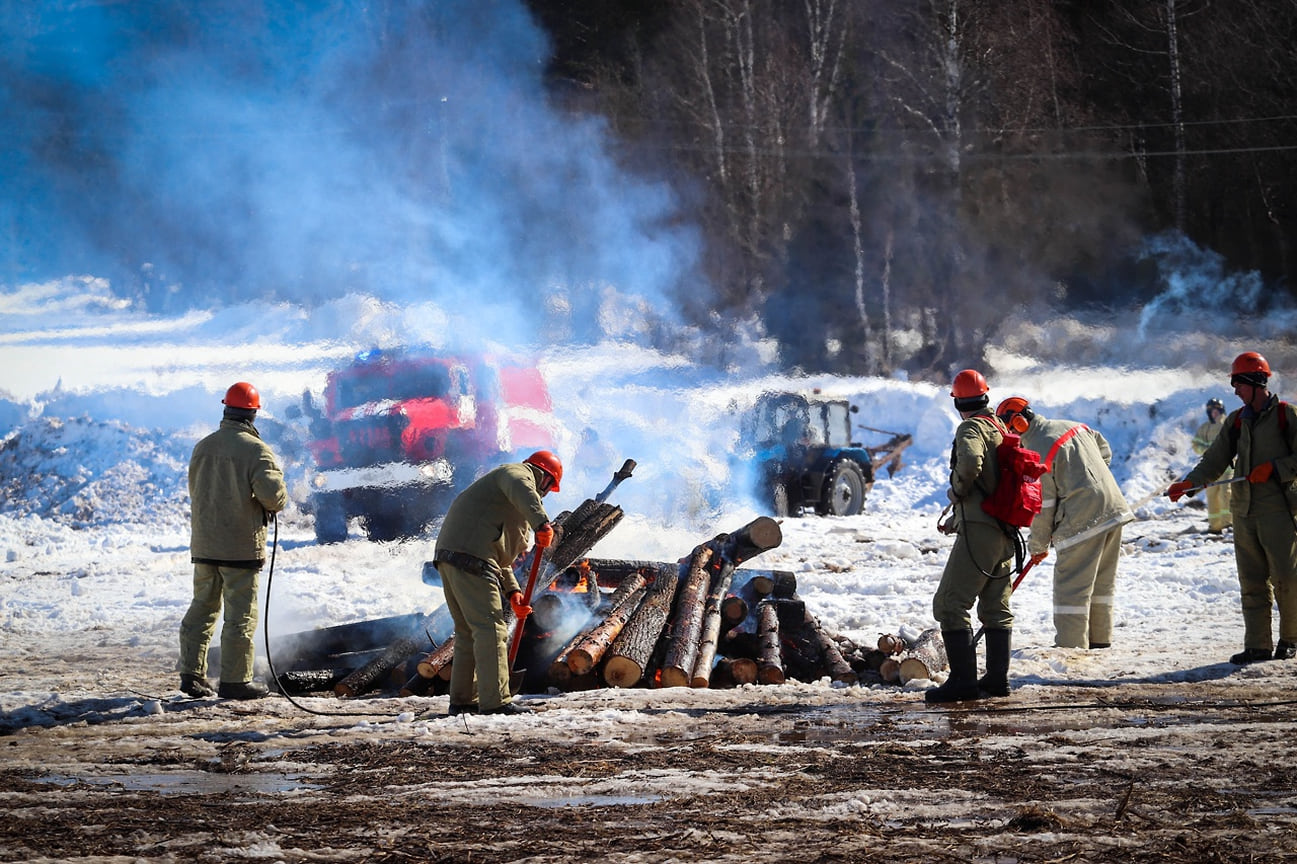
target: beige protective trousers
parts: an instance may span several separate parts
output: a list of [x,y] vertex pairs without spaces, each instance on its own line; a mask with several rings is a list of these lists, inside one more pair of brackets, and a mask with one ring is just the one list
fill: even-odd
[[978,522],[966,522],[960,527],[932,603],[933,615],[943,631],[971,629],[970,610],[976,602],[978,618],[987,629],[1012,629],[1013,618],[1009,602],[1012,591],[1011,569],[1014,550],[1012,541],[997,525]]
[[193,577],[193,598],[179,629],[180,655],[176,671],[202,678],[207,677],[207,651],[224,605],[224,616],[221,634],[220,681],[233,684],[250,682],[253,678],[254,664],[254,638],[258,620],[257,598],[259,570],[195,563]]
[[1230,508],[1230,486],[1227,484],[1208,488],[1205,495],[1208,518],[1209,530],[1214,533],[1219,533],[1232,524],[1232,518]]
[[1290,643],[1297,643],[1297,529],[1292,515],[1285,512],[1273,512],[1255,516],[1234,516],[1234,543],[1245,631],[1244,648],[1272,650],[1272,607],[1277,604],[1279,612],[1279,638]]
[[1054,570],[1054,620],[1056,631],[1055,644],[1060,647],[1087,648],[1092,644],[1112,644],[1113,610],[1117,565],[1120,554],[1122,527],[1118,526],[1112,530],[1059,550]]
[[511,700],[508,661],[508,629],[498,577],[489,571],[477,576],[442,560],[436,565],[441,574],[446,602],[454,622],[454,641],[449,697],[450,704],[465,705],[477,703],[482,712],[490,711]]

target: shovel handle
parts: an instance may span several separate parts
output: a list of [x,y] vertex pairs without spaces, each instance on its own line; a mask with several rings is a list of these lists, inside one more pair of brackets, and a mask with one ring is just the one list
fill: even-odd
[[[1036,564],[1032,561],[1028,561],[1012,584],[1011,593],[1015,591],[1021,583],[1027,574]],[[980,627],[976,633],[973,640],[974,646],[978,643],[984,634],[985,627]]]
[[[542,550],[540,547],[534,547],[528,580],[524,593],[523,605],[530,606],[533,593],[538,576]],[[509,667],[512,668],[520,647],[526,616],[520,616],[517,621],[508,655]]]

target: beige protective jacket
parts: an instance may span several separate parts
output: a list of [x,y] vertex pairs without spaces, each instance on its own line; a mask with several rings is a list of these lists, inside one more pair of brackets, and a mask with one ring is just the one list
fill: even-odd
[[1044,463],[1054,443],[1074,427],[1081,427],[1056,451],[1050,470],[1041,477],[1042,509],[1032,522],[1027,550],[1033,555],[1046,552],[1051,544],[1060,550],[1107,532],[1133,520],[1133,515],[1109,467],[1112,456],[1111,447],[1102,434],[1072,421],[1047,419],[1035,414],[1021,438],[1022,446],[1039,454]]
[[218,430],[200,441],[192,452],[188,473],[188,485],[191,502],[191,560],[200,563],[259,568],[265,560],[267,514],[281,511],[287,504],[287,492],[282,472],[270,447],[264,443],[251,422],[223,419]]
[[[1297,513],[1297,457],[1293,454],[1297,441],[1297,414],[1292,406],[1272,395],[1266,406],[1258,413],[1247,406],[1230,413],[1225,420],[1225,429],[1212,443],[1197,465],[1185,478],[1198,487],[1217,479],[1233,465],[1236,475],[1246,476],[1260,463],[1275,461],[1275,470],[1268,482],[1256,484],[1242,480],[1231,487],[1230,511],[1233,515],[1245,517],[1261,513],[1284,512]],[[1280,423],[1280,411],[1287,412],[1287,422]]]
[[436,550],[464,553],[496,564],[500,568],[504,596],[520,589],[511,565],[529,547],[529,529],[537,528],[549,521],[531,469],[526,463],[509,463],[491,470],[460,493],[447,511],[436,542]]

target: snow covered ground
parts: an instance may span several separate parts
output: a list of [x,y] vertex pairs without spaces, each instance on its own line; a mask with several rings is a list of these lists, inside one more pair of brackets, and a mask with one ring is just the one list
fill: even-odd
[[[1092,651],[1053,648],[1049,559],[1031,573],[1016,594],[1011,706],[1036,713],[1000,728],[990,712],[971,731],[922,706],[923,681],[900,687],[839,687],[823,681],[717,691],[613,690],[529,696],[535,717],[445,719],[445,697],[351,702],[312,697],[312,716],[277,698],[253,704],[175,702],[176,630],[190,597],[184,469],[191,444],[217,424],[223,388],[239,378],[256,382],[267,405],[259,426],[282,454],[290,478],[301,475],[300,437],[281,411],[306,389],[318,389],[329,366],[376,341],[423,337],[407,330],[436,310],[395,310],[354,297],[315,313],[252,306],[162,320],[116,308],[91,284],[0,294],[0,418],[8,430],[0,447],[0,712],[12,780],[7,801],[25,808],[64,773],[122,785],[122,770],[94,762],[148,761],[166,745],[199,762],[228,759],[231,742],[282,742],[296,737],[358,747],[396,741],[453,749],[476,729],[475,743],[579,740],[628,752],[693,740],[772,740],[771,771],[812,738],[903,749],[926,741],[1004,735],[980,760],[1022,735],[1048,750],[1079,729],[1102,727],[1103,748],[1145,747],[1150,722],[1106,719],[1102,702],[1260,704],[1291,699],[1297,663],[1268,663],[1237,669],[1224,661],[1241,646],[1242,631],[1231,543],[1206,535],[1202,508],[1172,504],[1155,494],[1193,463],[1188,441],[1209,396],[1232,400],[1223,371],[1230,355],[1253,345],[1221,346],[1226,359],[1202,369],[1122,366],[1062,366],[1007,353],[990,376],[993,399],[1026,394],[1040,413],[1097,426],[1114,446],[1114,473],[1140,518],[1125,529],[1112,649]],[[870,644],[881,634],[932,627],[930,603],[951,543],[935,529],[944,498],[949,444],[957,419],[944,386],[906,381],[710,372],[674,357],[608,344],[546,352],[541,361],[566,433],[564,491],[547,502],[555,513],[599,492],[623,458],[636,458],[640,469],[614,495],[628,516],[593,552],[602,557],[674,560],[718,532],[739,527],[761,511],[741,494],[727,457],[737,434],[737,411],[766,389],[817,387],[860,404],[859,423],[915,435],[902,472],[878,481],[860,517],[785,519],[783,544],[752,565],[793,570],[808,608],[831,630]],[[343,545],[317,546],[308,516],[293,506],[283,514],[265,623],[273,634],[436,608],[440,596],[419,579],[432,540],[374,545],[354,532]],[[509,787],[499,776],[434,783],[421,791],[472,808],[617,797],[701,801],[714,793],[716,765],[703,758],[705,770],[646,773],[583,784],[558,765],[565,782]],[[1268,830],[1289,830],[1297,820],[1292,772],[1264,783],[1272,813],[1248,812]],[[1002,829],[1015,810],[989,811],[924,805],[910,816],[937,828],[963,818]],[[897,802],[856,790],[831,819],[877,824]],[[1204,781],[1221,787],[1244,782],[1238,760]],[[600,455],[575,449],[585,428],[597,429],[605,447]],[[12,837],[0,842],[0,860],[19,860],[33,850]],[[226,335],[269,320],[260,338],[231,341]],[[1261,731],[1279,733],[1277,755],[1295,727],[1283,719]],[[1059,724],[1048,711],[1075,703],[1074,725]],[[358,322],[343,340],[325,338],[343,320]],[[1167,746],[1189,753],[1229,736]],[[1216,721],[1199,717],[1176,722],[1210,732]],[[269,840],[261,835],[227,844],[245,851]],[[274,860],[297,860],[279,835]],[[1268,743],[1247,757],[1265,761]],[[189,782],[175,773],[171,791]]]

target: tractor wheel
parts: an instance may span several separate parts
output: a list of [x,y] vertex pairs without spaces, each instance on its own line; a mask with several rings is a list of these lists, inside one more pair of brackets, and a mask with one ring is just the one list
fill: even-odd
[[843,460],[833,465],[824,488],[824,493],[817,509],[823,515],[853,516],[860,514],[863,510],[866,487],[864,474],[855,462],[848,460]]
[[787,518],[790,514],[789,497],[787,487],[785,483],[781,481],[777,481],[773,484],[771,492],[773,515],[778,518]]

